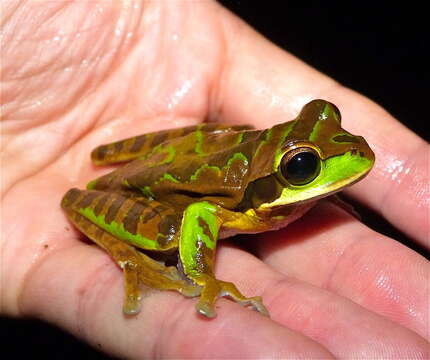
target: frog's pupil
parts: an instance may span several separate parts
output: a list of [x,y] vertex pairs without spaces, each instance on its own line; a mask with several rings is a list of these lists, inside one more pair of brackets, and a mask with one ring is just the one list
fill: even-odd
[[318,175],[320,168],[320,161],[318,157],[314,152],[308,151],[302,151],[289,158],[285,164],[282,164],[281,170],[283,175],[288,182],[293,185],[304,185],[312,181]]

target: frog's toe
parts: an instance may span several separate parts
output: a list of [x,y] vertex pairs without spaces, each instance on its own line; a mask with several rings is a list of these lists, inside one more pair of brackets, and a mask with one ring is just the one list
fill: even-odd
[[209,318],[213,318],[216,317],[216,313],[213,305],[207,302],[201,301],[200,301],[196,304],[196,308],[197,312],[204,316]]
[[127,295],[124,302],[123,307],[123,313],[126,315],[134,315],[140,312],[141,306],[141,296],[139,295],[140,296]]
[[196,282],[203,286],[202,294],[199,301],[196,305],[196,311],[207,317],[211,318],[217,316],[214,307],[217,297],[229,297],[242,306],[251,306],[257,311],[263,315],[269,317],[269,313],[265,306],[263,305],[261,296],[246,298],[237,288],[233,283],[222,281],[209,276],[200,275],[200,277],[195,279]]
[[253,309],[263,315],[263,316],[270,317],[269,313],[267,309],[262,302],[262,297],[259,296],[255,297],[247,298],[247,300],[235,300],[243,306],[252,306]]
[[131,262],[125,262],[121,263],[124,273],[124,278],[125,296],[124,300],[123,309],[124,314],[129,315],[133,315],[139,313],[141,307],[142,293],[141,284],[140,286],[138,268],[136,264]]
[[222,291],[224,292],[220,295],[225,297],[229,297],[239,304],[244,307],[251,306],[254,310],[267,317],[270,317],[269,313],[267,309],[262,302],[262,298],[260,296],[252,297],[248,298],[242,295],[233,284],[227,283],[228,290]]
[[183,296],[188,297],[195,297],[200,295],[202,290],[203,289],[199,286],[195,285],[186,285],[188,286],[183,286],[179,291]]
[[254,310],[258,311],[260,313],[265,316],[269,317],[269,313],[265,306],[263,305],[261,296],[251,297],[245,297],[237,288],[233,283],[221,281],[218,281],[220,285],[221,289],[220,296],[229,297],[235,301],[239,304],[243,306],[252,306]]

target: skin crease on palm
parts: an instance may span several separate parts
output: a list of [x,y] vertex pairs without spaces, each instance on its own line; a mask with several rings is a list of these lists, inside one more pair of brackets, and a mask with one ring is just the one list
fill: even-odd
[[429,247],[428,145],[367,98],[345,88],[269,42],[214,1],[160,1],[84,1],[69,2],[7,1],[2,7],[2,183],[1,314],[11,316],[33,316],[52,322],[108,353],[127,358],[340,358],[429,358],[429,262],[405,246],[370,229],[333,204],[323,202],[298,221],[279,231],[250,237],[254,256],[227,241],[220,243],[217,258],[217,277],[234,282],[248,296],[261,295],[271,314],[271,320],[222,298],[217,304],[218,318],[209,321],[194,313],[195,299],[187,299],[176,293],[150,291],[144,299],[140,315],[130,318],[122,315],[123,285],[122,272],[102,250],[86,241],[68,221],[59,206],[65,190],[85,183],[110,169],[93,167],[88,153],[97,145],[142,133],[210,121],[251,124],[261,128],[292,119],[304,103],[314,98],[324,98],[340,106],[345,129],[365,137],[376,153],[377,164],[369,176],[346,193],[370,207],[423,246]]

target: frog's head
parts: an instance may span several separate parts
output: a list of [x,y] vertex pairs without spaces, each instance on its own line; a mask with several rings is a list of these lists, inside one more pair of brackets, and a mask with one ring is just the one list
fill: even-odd
[[[270,179],[260,179],[255,182],[254,189],[256,195],[261,200],[257,201],[259,209],[267,209],[314,200],[330,195],[358,181],[368,173],[374,164],[374,154],[362,136],[353,135],[342,129],[340,112],[336,106],[324,100],[314,100],[306,105],[294,121],[277,125],[270,130],[270,136],[266,134],[267,144],[271,143],[271,147],[274,154],[271,158],[272,173]],[[272,189],[276,191],[268,191],[268,184]]]

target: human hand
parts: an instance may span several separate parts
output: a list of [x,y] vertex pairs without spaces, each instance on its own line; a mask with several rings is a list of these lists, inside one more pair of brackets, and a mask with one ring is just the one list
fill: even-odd
[[30,8],[7,8],[5,30],[11,29],[18,19],[33,19],[21,22],[13,35],[3,37],[3,139],[4,173],[2,186],[4,215],[2,291],[2,313],[10,315],[31,315],[53,322],[93,344],[100,343],[105,351],[125,357],[272,357],[374,357],[425,357],[428,333],[428,262],[411,250],[374,232],[332,205],[322,204],[302,219],[279,232],[260,235],[255,244],[257,257],[221,242],[217,262],[218,278],[234,281],[246,295],[261,295],[273,316],[270,320],[226,300],[218,301],[218,318],[208,321],[195,314],[193,301],[174,293],[154,293],[144,299],[141,313],[133,318],[123,317],[121,311],[123,293],[121,272],[104,252],[81,241],[81,237],[69,224],[59,207],[60,198],[69,187],[82,185],[108,169],[92,168],[88,153],[99,144],[158,129],[196,124],[206,119],[222,122],[249,123],[262,127],[292,119],[304,103],[314,98],[326,98],[341,107],[345,128],[366,138],[376,153],[377,163],[371,174],[347,193],[377,211],[416,240],[425,244],[428,228],[426,213],[429,197],[426,178],[428,145],[368,100],[332,81],[266,41],[239,20],[211,1],[181,2],[153,1],[138,9],[119,2],[109,5],[104,2],[27,4]]

